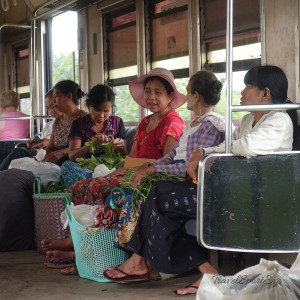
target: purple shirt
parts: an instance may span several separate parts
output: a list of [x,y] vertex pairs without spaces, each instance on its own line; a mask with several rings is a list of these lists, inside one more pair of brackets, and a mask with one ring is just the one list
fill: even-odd
[[[88,141],[90,141],[93,136],[97,133],[92,129],[93,123],[90,113],[86,115],[73,121],[70,132],[69,136],[69,140],[81,140],[82,144]],[[104,122],[104,134],[109,136],[113,136],[115,138],[119,138],[124,139],[126,135],[125,127],[123,121],[119,116],[112,115]]]

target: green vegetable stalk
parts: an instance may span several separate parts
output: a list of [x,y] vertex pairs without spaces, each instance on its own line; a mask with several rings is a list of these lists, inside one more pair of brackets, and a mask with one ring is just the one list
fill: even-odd
[[[132,208],[135,209],[137,201],[141,201],[144,202],[148,196],[149,193],[152,186],[156,181],[165,180],[177,180],[181,181],[185,178],[175,175],[164,172],[160,172],[162,173],[156,172],[158,173],[151,174],[146,177],[143,178],[140,183],[136,189],[134,189],[132,197]],[[132,168],[130,168],[125,171],[124,179],[121,184],[121,187],[126,188],[131,188],[131,179],[136,169]]]

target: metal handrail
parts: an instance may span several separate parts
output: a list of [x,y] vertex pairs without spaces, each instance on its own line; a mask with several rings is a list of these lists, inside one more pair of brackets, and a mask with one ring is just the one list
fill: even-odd
[[235,112],[248,111],[257,111],[276,110],[283,110],[296,109],[300,109],[300,104],[298,104],[292,103],[294,104],[279,104],[261,105],[239,105],[231,106],[231,110]]
[[31,117],[29,116],[27,117],[0,117],[0,120],[28,120],[29,119],[30,121]]
[[27,120],[32,118],[35,119],[54,119],[56,118],[51,116],[45,115],[37,115],[30,117],[31,116],[17,117],[0,117],[0,120]]

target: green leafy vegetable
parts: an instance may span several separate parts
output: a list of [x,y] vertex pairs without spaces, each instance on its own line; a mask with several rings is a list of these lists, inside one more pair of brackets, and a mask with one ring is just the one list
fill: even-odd
[[[106,165],[108,169],[117,168],[124,162],[125,156],[123,156],[117,151],[113,149],[110,143],[105,143],[100,145],[98,142],[94,141],[89,141],[85,143],[85,145],[90,147],[90,152],[93,153],[90,158],[85,159],[81,157],[77,158],[76,161],[79,166],[93,171],[99,164],[103,164]],[[94,155],[100,147],[104,148],[103,149],[103,153],[101,156],[97,157]]]
[[[156,181],[165,180],[177,180],[181,181],[185,178],[175,175],[164,172],[156,172],[158,173],[151,174],[146,177],[143,178],[138,186],[134,191],[132,197],[132,204],[133,208],[134,208],[137,201],[142,201],[144,202],[148,195],[152,186]],[[124,188],[131,188],[131,180],[133,175],[136,170],[137,169],[132,168],[128,168],[125,172],[124,179],[120,185]]]
[[67,192],[67,189],[58,182],[51,181],[43,184],[41,184],[41,193],[52,193]]

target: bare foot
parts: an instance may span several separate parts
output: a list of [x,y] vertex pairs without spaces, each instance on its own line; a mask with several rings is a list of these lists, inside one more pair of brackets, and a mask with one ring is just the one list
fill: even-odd
[[52,262],[56,262],[62,259],[67,259],[74,260],[75,258],[75,252],[73,251],[65,251],[57,250],[53,250],[51,251],[47,251],[46,253],[46,257],[47,261]]
[[197,281],[183,288],[175,290],[174,293],[177,295],[183,295],[196,294],[199,286],[201,282],[202,278],[202,275]]
[[[199,286],[201,282],[202,278],[202,275],[197,281],[183,288],[175,290],[174,293],[174,294],[179,295],[185,295],[192,294],[196,294]],[[199,271],[203,274],[205,273],[212,274],[218,274],[218,272],[209,262],[205,262],[207,263],[204,263],[198,267]]]
[[71,236],[64,239],[50,239],[42,240],[41,243],[42,248],[44,252],[48,251],[49,250],[64,250],[68,251],[73,250],[73,244]]
[[149,271],[147,263],[145,259],[135,254],[134,254],[127,260],[122,264],[116,267],[108,269],[104,272],[106,276],[112,279],[119,279],[124,278],[127,276],[124,274],[133,275],[144,275],[149,273]]

